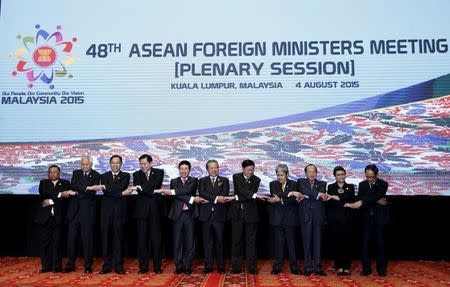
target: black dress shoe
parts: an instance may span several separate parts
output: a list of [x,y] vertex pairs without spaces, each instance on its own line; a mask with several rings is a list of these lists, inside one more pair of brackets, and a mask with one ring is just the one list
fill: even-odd
[[304,276],[308,276],[312,275],[313,272],[311,271],[304,271],[303,274]]
[[337,276],[342,276],[347,275],[343,272],[345,271],[341,271],[337,273]]
[[63,272],[62,268],[55,268],[53,271],[53,273],[62,273]]
[[185,274],[189,275],[192,274],[192,270],[191,267],[189,267],[185,269]]
[[63,271],[63,273],[69,273],[74,271],[76,269],[72,267],[66,267]]
[[277,275],[281,273],[281,270],[279,269],[273,269],[271,272],[271,274]]
[[146,274],[148,271],[148,269],[139,269],[138,274]]
[[248,272],[248,273],[253,275],[257,275],[258,273],[256,269],[250,269]]
[[322,270],[320,271],[316,271],[315,274],[319,276],[327,276],[326,272]]
[[291,274],[297,275],[301,275],[301,272],[299,270],[295,269],[293,270],[291,270]]
[[154,271],[155,274],[162,274],[162,269],[160,268],[155,268]]
[[111,270],[107,269],[103,269],[98,273],[101,274],[106,274],[111,273]]
[[176,268],[174,272],[174,274],[179,274],[184,273],[184,272],[183,268]]
[[208,274],[206,273],[211,273],[212,271],[212,269],[210,268],[206,268],[208,267],[204,268],[203,273]]
[[122,269],[118,269],[114,271],[116,272],[114,273],[121,275],[125,274],[125,271]]
[[379,271],[378,274],[380,277],[386,277],[387,275],[386,271]]
[[47,273],[51,271],[51,269],[49,268],[43,268],[39,270],[39,273]]
[[242,272],[241,270],[237,269],[232,269],[231,273],[234,274],[238,274]]
[[91,267],[87,267],[86,269],[85,267],[84,273],[88,274],[92,274],[93,271]]
[[363,276],[368,276],[372,274],[372,271],[370,270],[364,270],[360,272],[360,275]]

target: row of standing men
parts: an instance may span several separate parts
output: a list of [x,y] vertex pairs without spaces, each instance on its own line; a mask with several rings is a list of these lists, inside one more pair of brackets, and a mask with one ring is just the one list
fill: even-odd
[[[181,161],[178,166],[179,177],[170,180],[170,189],[162,189],[164,170],[152,167],[152,156],[145,154],[139,158],[140,170],[133,173],[133,186],[129,186],[131,174],[121,171],[122,159],[118,154],[110,158],[111,171],[101,174],[92,169],[93,159],[89,156],[82,156],[80,169],[73,171],[71,182],[60,178],[60,168],[54,164],[48,168],[48,179],[40,180],[39,191],[42,202],[35,219],[40,227],[40,254],[42,267],[40,272],[71,272],[75,270],[77,238],[81,237],[85,273],[92,273],[93,253],[93,237],[95,221],[95,194],[99,191],[104,192],[101,207],[101,228],[103,263],[100,275],[114,271],[118,274],[124,274],[124,228],[127,211],[126,197],[134,192],[138,193],[134,215],[137,220],[137,243],[139,267],[139,274],[147,273],[149,269],[150,245],[153,259],[153,269],[155,273],[162,273],[162,224],[165,213],[165,196],[173,196],[174,200],[167,216],[173,220],[173,233],[175,273],[191,274],[195,245],[195,222],[197,218],[201,221],[204,253],[204,273],[212,272],[214,258],[219,273],[225,272],[224,247],[223,240],[226,220],[231,219],[231,273],[241,273],[244,247],[248,273],[257,274],[256,238],[259,219],[256,199],[269,202],[269,221],[274,233],[275,244],[272,274],[278,274],[282,271],[284,247],[288,250],[291,274],[316,275],[325,276],[321,261],[322,228],[325,220],[325,205],[327,205],[328,219],[335,238],[335,265],[339,275],[350,275],[351,257],[352,209],[360,209],[362,216],[361,256],[362,270],[361,275],[366,276],[372,273],[369,252],[369,241],[374,231],[377,244],[377,271],[379,276],[386,276],[387,262],[384,245],[384,226],[387,220],[386,182],[378,178],[378,167],[369,164],[365,169],[366,179],[359,184],[359,191],[356,197],[354,185],[345,182],[346,170],[338,165],[333,172],[337,182],[327,186],[326,182],[317,179],[317,167],[311,163],[305,167],[305,177],[296,181],[290,180],[288,167],[282,163],[275,168],[277,179],[270,183],[270,196],[258,194],[260,179],[254,174],[255,164],[251,159],[242,161],[242,172],[233,175],[234,195],[230,195],[229,179],[219,175],[219,163],[215,160],[208,160],[206,164],[208,176],[199,179],[190,176],[191,164],[187,161]],[[298,268],[296,255],[295,230],[299,224],[301,229],[304,258],[303,272]],[[61,232],[67,219],[68,223],[67,250],[68,260],[66,267],[62,268]],[[66,213],[62,204],[66,198],[70,201]]]

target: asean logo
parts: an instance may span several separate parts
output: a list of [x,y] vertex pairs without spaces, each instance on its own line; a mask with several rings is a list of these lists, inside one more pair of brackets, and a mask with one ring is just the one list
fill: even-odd
[[44,83],[49,85],[50,90],[54,88],[53,82],[55,78],[64,77],[73,78],[73,74],[68,73],[67,67],[75,63],[76,59],[71,54],[74,43],[78,40],[74,36],[71,41],[64,41],[62,33],[59,31],[63,28],[60,25],[56,26],[56,31],[50,34],[47,30],[41,29],[40,25],[34,25],[38,32],[33,36],[24,36],[18,35],[17,39],[21,40],[23,46],[15,51],[9,56],[15,56],[18,60],[16,68],[11,74],[16,77],[20,73],[25,75],[28,81],[28,88],[32,88],[35,82],[39,80]]

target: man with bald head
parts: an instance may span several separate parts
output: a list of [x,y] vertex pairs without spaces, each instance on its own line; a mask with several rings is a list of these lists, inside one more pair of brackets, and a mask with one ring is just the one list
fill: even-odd
[[86,155],[81,157],[80,164],[80,169],[73,171],[71,182],[71,189],[77,192],[77,196],[71,196],[67,214],[67,218],[69,223],[68,228],[68,238],[67,245],[68,261],[64,272],[70,272],[75,270],[76,253],[76,248],[78,244],[78,238],[80,233],[83,253],[85,273],[92,273],[93,253],[93,236],[96,213],[96,199],[95,197],[96,191],[101,190],[100,181],[100,174],[96,171],[92,169],[93,164],[93,160],[91,156]]
[[54,272],[62,272],[62,254],[61,241],[64,218],[64,208],[63,199],[76,194],[76,192],[70,190],[70,181],[60,178],[60,168],[56,165],[51,165],[47,170],[48,178],[41,180],[39,184],[39,192],[40,200],[42,200],[41,205],[36,214],[35,221],[39,226],[40,255],[42,268],[39,272],[42,273],[53,271]]

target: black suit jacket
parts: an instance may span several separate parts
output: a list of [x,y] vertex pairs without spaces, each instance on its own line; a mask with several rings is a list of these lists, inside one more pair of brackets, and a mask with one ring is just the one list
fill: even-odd
[[337,183],[329,184],[327,193],[334,196],[335,195],[339,197],[340,201],[332,200],[332,199],[326,202],[327,217],[328,223],[335,224],[341,224],[350,223],[354,214],[353,209],[344,207],[345,203],[351,203],[355,202],[355,186],[352,184],[345,183],[343,187],[343,193],[339,193],[339,187]]
[[173,220],[177,220],[180,216],[183,211],[183,206],[185,203],[188,208],[188,211],[193,219],[198,216],[198,209],[195,203],[191,204],[189,203],[191,196],[195,197],[197,192],[198,184],[198,179],[194,177],[189,177],[184,185],[183,185],[181,177],[177,177],[179,178],[172,179],[170,183],[170,189],[175,190],[174,200],[172,204],[169,212],[168,217]]
[[202,221],[207,221],[211,215],[214,209],[214,220],[225,222],[227,217],[227,204],[215,203],[214,202],[217,196],[229,196],[229,182],[228,178],[220,176],[217,177],[214,186],[213,186],[209,175],[199,180],[199,196],[209,201],[208,203],[204,203],[200,205],[199,210],[199,219]]
[[381,224],[385,224],[389,222],[389,210],[388,205],[381,205],[377,203],[378,200],[386,197],[386,193],[388,188],[388,183],[381,179],[377,179],[374,184],[371,188],[367,180],[359,183],[358,194],[357,198],[362,200],[363,204],[360,209],[361,214],[363,222],[369,219],[370,214],[371,215],[375,216],[376,223]]
[[245,223],[255,223],[259,221],[259,217],[256,199],[252,197],[257,193],[261,179],[253,174],[247,181],[242,173],[238,173],[233,175],[234,194],[238,196],[238,200],[231,202],[229,209],[229,216],[231,220],[235,220],[243,218]]
[[[70,181],[63,179],[59,179],[55,185],[48,179],[44,179],[40,181],[39,188],[39,207],[37,213],[35,217],[35,222],[41,224],[45,224],[49,219],[52,215],[51,214],[52,207],[54,212],[54,217],[56,224],[61,224],[64,220],[64,210],[63,199],[62,197],[58,198],[58,194],[63,191],[70,190]],[[43,199],[51,199],[54,203],[53,205],[42,207],[41,204]]]
[[126,210],[127,204],[126,197],[122,196],[122,192],[128,188],[130,180],[130,174],[126,172],[120,171],[118,174],[118,178],[115,182],[113,179],[113,175],[111,171],[101,174],[101,184],[105,185],[106,189],[102,191],[104,193],[102,201],[101,216],[101,220],[102,224],[107,223],[107,219],[112,215],[114,220],[119,220],[124,223],[126,219]]
[[165,201],[163,195],[154,193],[154,189],[159,189],[161,188],[164,176],[164,170],[156,168],[151,168],[149,177],[148,181],[145,174],[142,170],[137,171],[133,173],[133,186],[141,185],[142,190],[137,190],[138,194],[135,208],[134,213],[134,217],[141,219],[147,218],[151,215],[152,216],[163,216],[166,214]]
[[93,170],[90,171],[87,178],[85,178],[84,173],[81,169],[77,170],[74,170],[71,181],[71,190],[78,192],[78,195],[70,197],[70,200],[67,212],[67,219],[72,220],[78,212],[79,217],[81,221],[87,222],[88,221],[94,223],[96,214],[95,213],[96,200],[95,195],[96,191],[90,191],[86,190],[86,187],[100,184],[100,175],[97,171]]
[[274,203],[269,205],[269,221],[271,225],[278,226],[298,226],[298,204],[294,196],[288,197],[288,193],[291,191],[297,191],[297,185],[295,181],[288,179],[285,187],[285,191],[283,192],[281,183],[277,180],[270,182],[270,193],[272,196],[276,195],[282,199],[282,202]]
[[315,180],[313,188],[311,186],[309,179],[304,178],[302,179],[298,179],[297,183],[299,192],[300,192],[304,195],[308,196],[308,198],[304,198],[299,204],[299,216],[301,222],[306,222],[310,220],[313,215],[316,218],[318,223],[323,224],[325,221],[325,214],[324,205],[321,199],[317,198],[319,193],[326,193],[326,181]]

